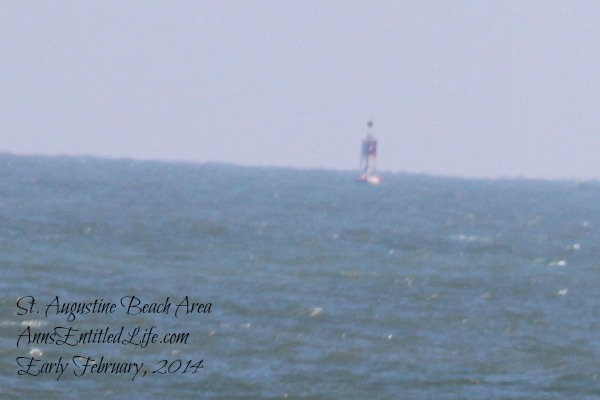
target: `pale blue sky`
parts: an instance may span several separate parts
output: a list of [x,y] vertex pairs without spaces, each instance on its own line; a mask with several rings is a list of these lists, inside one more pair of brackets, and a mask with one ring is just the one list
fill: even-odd
[[360,147],[368,119],[373,119],[380,144],[379,166],[382,170],[477,177],[600,178],[600,1],[246,1],[77,1],[3,2],[0,17],[0,150],[18,153],[87,155],[316,168],[357,169]]

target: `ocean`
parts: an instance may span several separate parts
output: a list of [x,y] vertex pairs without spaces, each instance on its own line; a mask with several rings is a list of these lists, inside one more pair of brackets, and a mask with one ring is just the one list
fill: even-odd
[[355,399],[600,399],[600,181],[553,181],[518,179],[483,180],[386,173],[380,186],[358,184],[352,171],[303,170],[72,157],[19,156],[0,154],[0,399],[11,399]]

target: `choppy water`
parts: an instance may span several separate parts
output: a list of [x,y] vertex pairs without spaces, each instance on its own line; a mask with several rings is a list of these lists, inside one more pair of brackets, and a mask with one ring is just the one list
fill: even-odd
[[[312,171],[77,158],[20,157],[0,155],[0,386],[3,399],[80,399],[84,397],[115,399],[474,399],[595,399],[600,397],[600,184],[519,180],[469,180],[386,174],[380,187],[357,185],[351,172]],[[53,344],[16,344],[28,325],[32,334],[70,325],[76,329],[155,327],[160,332],[190,332],[187,344],[154,343],[145,348],[113,344],[82,344],[72,347]],[[211,314],[181,316],[150,314],[132,316],[87,314],[69,323],[64,315],[43,315],[55,295],[65,302],[88,302],[97,299],[118,303],[122,296],[136,296],[147,302],[178,301],[183,298],[212,304]],[[34,357],[43,361],[71,360],[76,354],[118,362],[144,362],[148,376],[90,374],[76,377],[71,365],[57,382],[57,375],[18,376],[17,357]],[[196,374],[182,372],[151,374],[161,360],[205,360]],[[16,300],[21,296],[35,296],[41,314],[17,315]]]

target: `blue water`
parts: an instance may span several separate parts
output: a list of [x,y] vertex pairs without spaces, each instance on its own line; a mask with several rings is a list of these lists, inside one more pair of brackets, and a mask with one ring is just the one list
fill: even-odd
[[[472,180],[385,173],[380,187],[355,184],[355,173],[83,158],[24,157],[0,154],[0,390],[2,399],[80,399],[84,397],[124,399],[600,399],[600,182]],[[76,346],[16,342],[28,327],[32,334],[52,331],[58,325],[82,330],[156,327],[155,332],[189,332],[187,344],[156,343],[145,346],[81,343]],[[61,302],[92,302],[96,299],[116,303],[124,296],[135,296],[147,303],[182,300],[213,304],[210,313],[185,315],[161,314],[125,315],[121,307],[113,314],[85,314],[68,323],[66,315],[44,312],[57,295]],[[144,362],[146,375],[76,374],[72,362],[58,381],[57,374],[18,375],[17,357],[33,357],[47,363],[80,355],[119,363]],[[20,315],[16,303],[19,296],[35,296],[39,313]],[[182,373],[176,362],[204,361],[197,373]],[[172,364],[173,373],[152,373],[163,359]]]

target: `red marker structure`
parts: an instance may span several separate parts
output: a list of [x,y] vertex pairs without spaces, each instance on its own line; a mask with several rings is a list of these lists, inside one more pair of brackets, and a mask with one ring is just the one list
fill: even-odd
[[361,148],[360,167],[360,174],[356,182],[367,183],[377,185],[381,184],[381,179],[377,174],[376,170],[377,164],[377,139],[372,135],[371,130],[373,126],[373,122],[369,120],[368,125],[369,131],[365,139],[363,139]]

